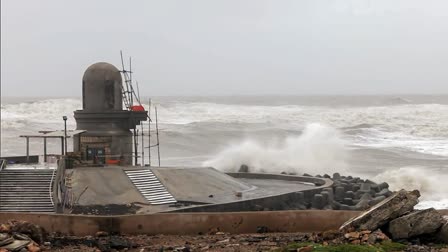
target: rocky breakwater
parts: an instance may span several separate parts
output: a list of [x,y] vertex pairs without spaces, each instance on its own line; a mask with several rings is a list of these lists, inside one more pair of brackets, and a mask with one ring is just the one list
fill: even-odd
[[[321,193],[314,195],[310,207],[314,209],[352,210],[358,211],[365,210],[375,205],[389,197],[394,193],[389,190],[389,185],[385,182],[379,183],[366,179],[362,179],[358,177],[346,176],[342,176],[338,173],[336,173],[331,176],[327,174],[314,176],[316,177],[332,179],[334,182],[331,188],[325,188]],[[302,176],[312,176],[307,173]]]

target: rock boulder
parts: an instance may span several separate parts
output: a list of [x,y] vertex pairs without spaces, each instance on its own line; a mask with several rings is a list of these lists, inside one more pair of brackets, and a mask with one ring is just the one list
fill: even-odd
[[393,220],[389,224],[388,231],[391,235],[393,239],[406,239],[425,234],[433,234],[444,224],[444,220],[442,215],[438,211],[433,208],[423,210],[419,211],[416,211]]
[[444,216],[444,223],[440,229],[440,230],[437,234],[437,238],[439,241],[440,242],[448,244],[448,216]]
[[346,232],[354,230],[375,230],[383,226],[390,221],[406,214],[412,211],[414,206],[418,203],[418,199],[420,195],[419,191],[415,190],[410,192],[404,190],[400,190],[400,191],[394,194],[390,197],[377,204],[367,211],[358,216],[351,219],[342,225],[340,228],[341,231]]

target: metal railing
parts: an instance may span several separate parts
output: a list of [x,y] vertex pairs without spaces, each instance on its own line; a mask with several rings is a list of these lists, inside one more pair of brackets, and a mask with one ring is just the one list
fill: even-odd
[[6,168],[7,160],[3,159],[0,159],[0,171],[1,171]]

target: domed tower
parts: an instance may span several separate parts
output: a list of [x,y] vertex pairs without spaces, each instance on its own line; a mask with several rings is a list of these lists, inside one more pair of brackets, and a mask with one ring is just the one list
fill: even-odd
[[78,110],[73,113],[77,124],[77,130],[86,130],[86,132],[74,138],[74,152],[79,152],[83,160],[97,164],[114,163],[118,163],[122,165],[132,165],[132,134],[130,130],[133,129],[143,121],[147,119],[147,111],[139,111],[123,110],[123,106],[122,99],[123,95],[122,88],[122,79],[120,71],[114,66],[108,63],[102,62],[94,64],[87,68],[82,79],[83,106],[83,110]]

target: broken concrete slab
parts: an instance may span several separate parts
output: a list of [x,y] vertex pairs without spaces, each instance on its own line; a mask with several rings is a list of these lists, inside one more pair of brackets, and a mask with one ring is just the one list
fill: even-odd
[[418,203],[418,199],[420,196],[418,189],[411,192],[401,190],[390,197],[377,204],[367,211],[356,217],[351,219],[345,223],[340,227],[340,230],[346,232],[354,230],[375,230],[381,227],[392,220],[404,215],[412,211],[414,206]]
[[0,247],[0,249],[6,249],[8,251],[19,251],[24,248],[29,244],[31,243],[31,241],[23,240],[14,240],[13,242],[4,246]]
[[419,211],[416,211],[393,220],[389,224],[388,231],[391,235],[393,239],[406,239],[425,234],[430,234],[434,233],[443,225],[444,221],[443,217],[438,211],[433,208],[423,210]]
[[440,229],[436,236],[439,242],[442,242],[448,244],[448,216],[444,216],[444,223]]

